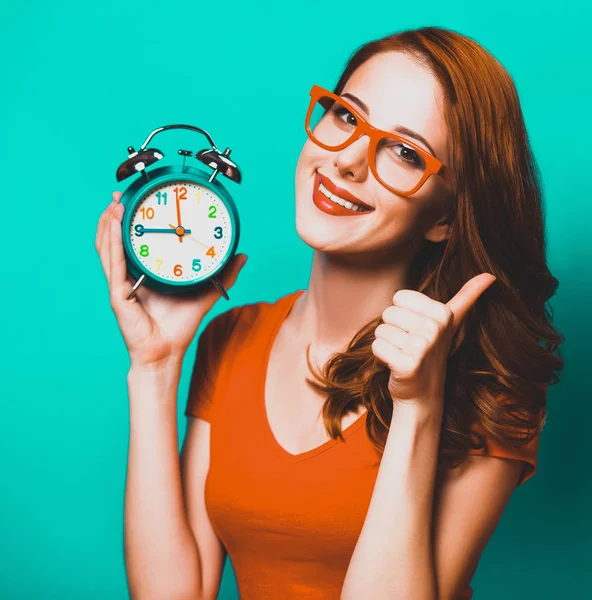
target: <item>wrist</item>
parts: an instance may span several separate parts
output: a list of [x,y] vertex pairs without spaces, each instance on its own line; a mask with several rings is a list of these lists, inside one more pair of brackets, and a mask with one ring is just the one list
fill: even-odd
[[162,373],[167,372],[178,367],[182,364],[184,357],[184,353],[180,352],[172,352],[156,359],[147,359],[143,357],[135,357],[130,354],[130,370],[147,373]]
[[127,380],[130,408],[135,415],[139,410],[142,415],[147,411],[151,412],[155,409],[160,413],[163,409],[167,414],[176,407],[178,390],[181,376],[181,361],[171,359],[170,361],[155,363],[132,363],[127,375]]
[[443,401],[429,401],[416,399],[418,400],[414,402],[394,402],[393,407],[393,418],[395,418],[420,425],[440,425],[443,417]]
[[182,360],[171,357],[169,360],[149,363],[131,363],[127,376],[128,385],[136,389],[144,389],[151,388],[152,390],[161,392],[168,389],[175,389],[175,396],[177,387],[181,378]]

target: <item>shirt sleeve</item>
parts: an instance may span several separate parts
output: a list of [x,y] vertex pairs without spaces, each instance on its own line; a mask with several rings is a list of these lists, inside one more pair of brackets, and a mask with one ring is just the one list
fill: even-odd
[[184,415],[198,417],[210,423],[212,422],[212,412],[216,383],[218,379],[221,367],[230,350],[230,337],[236,321],[237,309],[235,308],[220,314],[212,319],[202,332],[198,340],[185,411]]
[[[479,423],[473,423],[472,430],[482,435],[485,439],[485,447],[477,450],[473,449],[469,450],[469,454],[480,455],[485,455],[521,461],[523,466],[521,475],[517,483],[517,487],[532,477],[537,472],[537,466],[538,452],[540,437],[540,432],[528,443],[518,447],[515,447],[492,438],[491,435],[487,434]],[[500,407],[508,407],[508,410],[513,410],[511,400],[505,395],[501,395],[498,400]],[[512,434],[516,433],[526,435],[527,429],[513,429]],[[546,410],[544,407],[539,414],[539,423],[543,420]],[[544,393],[546,406],[547,390],[545,386]]]
[[468,454],[475,455],[492,456],[502,458],[517,460],[521,461],[523,464],[522,472],[517,485],[518,486],[528,480],[536,473],[537,467],[538,448],[539,444],[540,434],[538,434],[528,443],[518,448],[498,442],[486,434],[479,425],[474,425],[472,428],[485,436],[485,447],[480,449],[470,449]]

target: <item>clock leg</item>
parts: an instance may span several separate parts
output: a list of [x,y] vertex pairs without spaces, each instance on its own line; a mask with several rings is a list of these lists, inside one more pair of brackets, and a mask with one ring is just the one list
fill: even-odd
[[219,279],[215,276],[214,276],[209,279],[212,283],[226,300],[229,300],[229,297],[227,293],[221,283]]
[[146,277],[143,273],[137,280],[133,286],[131,290],[126,299],[130,299],[135,293],[138,288],[143,282],[145,278]]

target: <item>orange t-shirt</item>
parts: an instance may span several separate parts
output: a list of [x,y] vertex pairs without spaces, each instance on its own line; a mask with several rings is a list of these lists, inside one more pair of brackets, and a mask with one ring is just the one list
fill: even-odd
[[[198,417],[211,423],[210,467],[205,486],[206,509],[213,527],[226,549],[234,568],[241,600],[319,600],[338,599],[349,563],[365,519],[380,463],[380,456],[365,434],[366,412],[343,431],[344,441],[332,439],[309,451],[294,455],[279,446],[269,426],[264,401],[265,378],[272,341],[297,298],[305,290],[298,290],[273,302],[260,302],[233,308],[211,320],[200,336],[185,414]],[[517,456],[516,450],[490,445],[488,454],[525,460],[525,468],[520,483],[533,475],[536,467],[536,443]],[[468,586],[459,600],[471,599],[472,590]]]

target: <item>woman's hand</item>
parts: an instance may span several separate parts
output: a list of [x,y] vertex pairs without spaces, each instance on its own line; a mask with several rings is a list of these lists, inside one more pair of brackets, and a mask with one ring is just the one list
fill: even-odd
[[[121,192],[114,192],[112,202],[102,214],[98,223],[95,246],[98,253],[109,285],[111,306],[115,314],[133,365],[141,366],[157,366],[166,364],[171,358],[182,359],[202,320],[221,295],[213,285],[195,294],[164,294],[144,286],[139,287],[132,298],[126,299],[134,283],[133,277],[127,273],[121,231],[121,224],[124,208],[120,202]],[[238,273],[246,261],[246,255],[237,253],[218,276],[227,291],[236,281]]]
[[[391,372],[388,385],[388,390],[395,404],[421,405],[423,409],[427,403],[442,403],[447,361],[453,336],[470,308],[496,278],[488,273],[483,273],[468,281],[447,304],[440,303],[419,292],[412,290],[398,290],[393,297],[393,305],[386,308],[382,314],[383,323],[379,324],[375,331],[376,338],[372,345],[373,354],[390,368]],[[427,409],[441,410],[443,406],[432,406]]]

